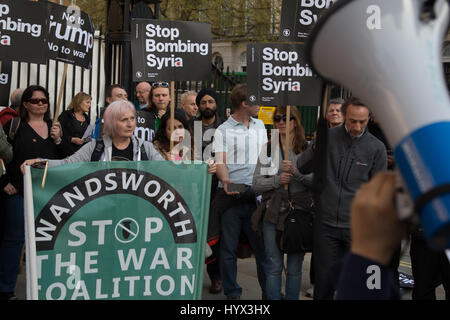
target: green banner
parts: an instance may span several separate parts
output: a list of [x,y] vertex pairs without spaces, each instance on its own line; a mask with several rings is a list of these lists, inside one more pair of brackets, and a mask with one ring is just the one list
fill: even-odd
[[31,256],[31,261],[36,262],[35,269],[39,299],[201,299],[211,183],[211,175],[207,173],[208,164],[175,164],[169,161],[145,161],[141,162],[106,162],[71,164],[48,169],[45,188],[41,188],[43,169],[31,169],[34,226],[28,226],[28,230],[34,230],[35,257]]

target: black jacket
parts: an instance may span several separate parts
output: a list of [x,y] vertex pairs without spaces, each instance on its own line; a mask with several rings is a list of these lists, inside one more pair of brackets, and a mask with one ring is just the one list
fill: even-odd
[[[56,145],[50,135],[50,131],[52,124],[51,120],[47,123],[48,127],[48,138],[44,140],[25,122],[21,121],[13,140],[8,139],[13,147],[13,159],[10,164],[6,166],[6,174],[0,178],[0,185],[1,191],[9,182],[21,193],[23,193],[23,176],[20,169],[21,164],[26,160],[36,158],[57,159],[61,159],[67,156],[69,151],[68,145],[64,140],[58,145]],[[11,125],[11,120],[5,125],[4,129],[5,133],[8,133]]]
[[85,120],[82,124],[77,120],[73,110],[67,110],[62,112],[58,118],[59,123],[60,122],[63,134],[63,138],[66,142],[70,150],[70,154],[74,153],[80,149],[82,145],[78,145],[71,142],[72,137],[82,138],[89,125],[89,119],[87,114],[83,114],[85,119]]
[[[361,137],[356,138],[352,138],[346,130],[344,125],[328,129],[327,142],[326,163],[323,186],[315,198],[318,199],[317,207],[318,218],[321,222],[331,227],[346,228],[350,228],[350,209],[351,203],[356,193],[362,184],[369,181],[377,172],[386,170],[387,166],[387,158],[386,149],[383,143],[366,130]],[[307,159],[314,157],[314,152],[310,147],[302,154],[297,163],[299,168]]]

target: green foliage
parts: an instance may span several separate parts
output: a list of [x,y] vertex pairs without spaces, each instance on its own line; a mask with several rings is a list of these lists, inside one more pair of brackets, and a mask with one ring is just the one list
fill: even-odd
[[96,30],[98,30],[102,26],[104,32],[106,25],[107,0],[77,0],[75,5],[78,5],[82,11],[86,12],[90,16]]
[[[192,21],[206,22],[211,24],[214,39],[229,40],[270,41],[278,38],[281,9],[281,0],[163,0],[160,5],[160,19],[169,20]],[[77,0],[76,3],[82,10],[89,14],[97,30],[102,25],[104,31],[106,24],[107,0]]]
[[209,22],[211,25],[214,39],[220,39],[239,40],[244,39],[250,41],[268,41],[276,39],[278,36],[281,8],[281,0],[192,0],[164,0],[161,4],[161,19]]

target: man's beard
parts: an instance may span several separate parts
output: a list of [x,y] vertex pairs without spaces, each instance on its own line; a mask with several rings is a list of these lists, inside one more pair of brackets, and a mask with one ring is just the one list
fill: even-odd
[[202,118],[209,119],[211,119],[214,115],[215,117],[215,110],[214,110],[207,108],[205,109],[200,111]]

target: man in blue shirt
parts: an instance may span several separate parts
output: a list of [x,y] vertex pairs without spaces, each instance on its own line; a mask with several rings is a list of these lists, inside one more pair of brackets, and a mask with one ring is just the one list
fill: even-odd
[[220,223],[221,238],[220,243],[220,266],[223,284],[224,292],[228,299],[239,299],[242,293],[242,289],[237,282],[237,249],[240,238],[241,231],[246,235],[256,258],[258,280],[261,287],[263,297],[265,297],[265,253],[262,241],[251,228],[251,217],[256,208],[256,202],[255,195],[251,187],[254,171],[257,163],[257,159],[262,147],[267,141],[267,133],[263,122],[256,118],[260,107],[247,105],[247,84],[241,84],[232,89],[230,99],[235,112],[223,124],[218,127],[214,135],[213,150],[215,154],[217,166],[217,175],[220,182],[215,201],[221,206]]

